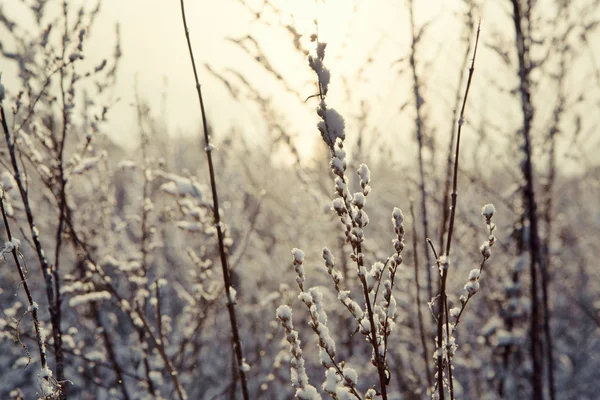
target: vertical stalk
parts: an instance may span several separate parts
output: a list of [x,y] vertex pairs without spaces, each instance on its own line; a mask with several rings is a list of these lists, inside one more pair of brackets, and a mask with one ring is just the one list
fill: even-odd
[[[423,154],[424,140],[424,131],[422,111],[422,106],[424,102],[420,89],[420,82],[417,74],[416,57],[416,51],[419,40],[419,36],[416,31],[414,16],[414,1],[410,0],[409,7],[412,38],[410,58],[409,62],[411,67],[413,82],[413,92],[415,99],[416,117],[415,115],[416,130],[416,134],[418,145],[418,152],[419,174],[420,177],[419,186],[421,193],[421,214],[425,238],[429,237],[429,224],[427,210],[427,193],[425,183],[425,178]],[[427,284],[428,298],[432,300],[433,296],[431,270],[431,261],[426,242],[423,240],[424,251],[427,264]]]
[[532,375],[532,400],[543,400],[542,374],[543,375],[542,355],[540,351],[539,324],[538,276],[537,266],[542,264],[538,226],[537,205],[535,198],[534,180],[532,158],[531,130],[534,113],[533,105],[531,99],[531,82],[530,78],[531,66],[529,58],[529,48],[526,42],[523,29],[523,18],[530,24],[530,3],[525,10],[525,16],[522,15],[521,7],[518,0],[511,0],[513,8],[513,17],[515,28],[515,36],[519,66],[520,93],[523,118],[522,132],[524,143],[523,147],[524,157],[522,168],[525,184],[523,195],[530,226],[529,248],[530,252],[531,298],[531,306],[530,347],[533,368]]
[[[458,180],[459,156],[462,127],[464,124],[464,113],[474,71],[474,67],[481,27],[481,22],[479,22],[477,30],[473,57],[469,71],[464,97],[458,121],[457,135],[455,153],[453,177],[453,190],[451,196],[451,203],[449,223],[447,241],[445,251],[446,261],[449,262],[456,211]],[[440,400],[444,400],[443,369],[443,350],[442,348],[443,342],[442,338],[446,304],[446,284],[448,268],[443,268],[441,272],[440,295],[438,301],[438,319],[437,334],[438,350],[437,354],[438,372],[438,391]],[[451,370],[451,364],[447,367]]]
[[428,386],[427,394],[433,387],[433,380],[429,366],[430,355],[427,346],[427,341],[425,337],[425,327],[424,327],[421,309],[421,303],[419,281],[419,264],[417,244],[418,238],[416,224],[416,219],[414,209],[414,204],[411,198],[410,209],[413,228],[413,258],[415,278],[416,302],[418,325],[420,333],[420,337],[423,349],[423,356]]
[[[465,70],[468,64],[469,56],[471,53],[471,43],[469,40],[463,58],[460,69],[459,79],[456,92],[456,96],[454,102],[453,113],[450,136],[450,140],[448,144],[448,151],[445,170],[446,174],[444,184],[444,194],[442,204],[442,219],[439,234],[439,246],[440,252],[444,253],[446,229],[449,216],[449,195],[452,179],[452,160],[454,152],[453,150],[456,134],[456,129],[457,117],[456,112],[460,106],[461,96],[460,88],[463,87],[465,76],[466,78]],[[474,27],[473,14],[473,4],[469,4],[469,10],[467,14],[468,21],[467,28],[470,33]]]
[[186,19],[184,4],[184,0],[180,1],[183,24],[193,71],[197,93],[201,111],[205,143],[205,149],[209,171],[211,188],[213,201],[213,208],[220,256],[227,300],[226,300],[232,331],[233,341],[233,345],[237,360],[242,392],[244,400],[249,400],[249,395],[246,374],[243,367],[244,360],[234,304],[234,300],[232,297],[232,285],[230,272],[224,242],[224,238],[220,216],[219,205],[213,161],[212,160],[212,152],[213,148],[210,142],[204,105],[198,76]]
[[10,134],[3,106],[0,103],[0,115],[3,129],[13,170],[13,174],[21,197],[36,253],[38,257],[45,283],[48,302],[48,306],[52,328],[52,332],[56,351],[56,346],[62,342],[58,325],[55,296],[53,280],[52,269],[48,262],[41,244],[37,227],[36,227],[28,196],[28,190],[25,185],[18,163],[15,144],[16,138]]

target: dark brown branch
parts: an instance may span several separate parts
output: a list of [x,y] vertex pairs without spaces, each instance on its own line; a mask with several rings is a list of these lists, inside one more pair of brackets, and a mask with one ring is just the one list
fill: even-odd
[[204,133],[205,149],[209,171],[211,188],[213,201],[213,207],[220,257],[227,300],[226,301],[232,332],[233,344],[237,359],[242,391],[244,400],[249,400],[249,395],[246,374],[244,370],[244,360],[241,341],[239,333],[237,319],[235,311],[235,302],[232,296],[232,286],[231,273],[228,262],[224,241],[224,237],[220,215],[219,205],[213,161],[212,160],[212,152],[213,148],[210,141],[205,110],[202,96],[201,89],[187,24],[184,5],[184,0],[180,1],[183,25],[194,76],[195,82],[201,113]]

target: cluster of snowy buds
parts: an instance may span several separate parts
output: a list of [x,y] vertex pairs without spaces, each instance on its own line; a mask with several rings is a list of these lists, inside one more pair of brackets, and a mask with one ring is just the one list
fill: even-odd
[[482,215],[484,216],[488,230],[488,238],[480,247],[480,252],[483,257],[479,269],[472,269],[469,274],[468,281],[464,287],[466,294],[461,296],[460,300],[463,305],[464,306],[469,298],[475,295],[479,291],[480,287],[479,279],[485,263],[491,256],[491,248],[494,244],[496,240],[493,233],[496,228],[495,224],[491,222],[493,216],[495,211],[495,208],[493,204],[488,204],[482,207]]
[[299,249],[296,248],[292,249],[293,259],[293,264],[296,274],[297,274],[296,281],[302,292],[304,289],[303,284],[304,286],[305,277],[303,265],[304,257],[304,252]]
[[307,307],[309,311],[311,320],[309,325],[318,337],[319,354],[321,363],[325,368],[329,368],[333,366],[334,358],[336,354],[336,346],[334,341],[330,334],[327,324],[328,321],[326,313],[323,307],[323,294],[316,288],[312,288],[307,292],[301,292],[298,297]]
[[493,216],[495,211],[495,208],[493,204],[486,204],[482,209],[482,215],[484,216],[489,232],[488,240],[485,241],[480,247],[480,252],[486,261],[491,255],[491,248],[494,244],[496,240],[493,232],[496,228],[495,224],[491,222]]
[[292,311],[290,307],[286,305],[282,305],[276,309],[276,315],[285,331],[286,339],[290,344],[290,351],[292,358],[290,362],[291,372],[292,384],[296,390],[296,398],[301,399],[321,399],[315,387],[309,384],[309,379],[306,373],[305,364],[301,347],[301,342],[298,337],[298,332],[294,330],[292,319]]
[[465,284],[464,289],[467,291],[469,298],[477,293],[480,287],[479,281],[480,273],[479,269],[472,269],[469,274],[469,281]]

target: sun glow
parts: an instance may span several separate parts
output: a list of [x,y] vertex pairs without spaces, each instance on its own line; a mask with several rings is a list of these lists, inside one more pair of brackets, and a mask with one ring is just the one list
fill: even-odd
[[357,2],[345,0],[313,1],[301,0],[285,1],[280,2],[281,10],[287,12],[289,20],[281,21],[294,27],[299,33],[306,37],[318,32],[320,40],[328,42],[337,42],[342,40],[348,28],[348,22],[352,18]]

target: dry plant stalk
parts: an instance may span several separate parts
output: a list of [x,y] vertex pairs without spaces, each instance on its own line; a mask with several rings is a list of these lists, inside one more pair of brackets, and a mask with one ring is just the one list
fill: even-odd
[[[459,116],[454,160],[453,183],[453,190],[451,196],[451,204],[447,239],[444,256],[438,259],[438,266],[441,272],[440,293],[438,298],[437,327],[437,380],[438,392],[440,400],[445,398],[444,384],[443,371],[444,373],[443,356],[443,329],[447,306],[446,285],[454,225],[455,219],[457,200],[458,178],[460,143],[462,128],[464,124],[464,113],[474,71],[474,67],[479,39],[481,26],[481,22],[479,22],[476,35],[473,57],[469,71],[464,97]],[[452,368],[449,363],[448,368],[450,379],[451,396],[453,399],[453,385],[451,375]]]
[[204,149],[206,153],[210,179],[213,204],[213,209],[223,276],[226,295],[226,301],[232,332],[233,345],[237,360],[239,377],[240,377],[242,393],[244,400],[249,400],[249,395],[247,384],[246,372],[249,368],[244,359],[235,309],[235,290],[232,286],[231,272],[228,263],[228,258],[225,250],[223,229],[220,215],[219,204],[214,167],[212,159],[212,152],[214,148],[210,141],[205,110],[197,71],[187,24],[184,4],[184,0],[180,1],[183,25],[193,71],[195,82],[201,113],[203,126],[205,145]]

